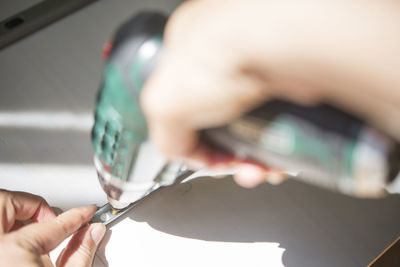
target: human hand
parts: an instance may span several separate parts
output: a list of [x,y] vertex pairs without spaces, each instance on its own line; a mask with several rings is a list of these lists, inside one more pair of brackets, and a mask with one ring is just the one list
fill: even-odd
[[[271,98],[279,98],[305,105],[327,102],[359,115],[375,125],[400,139],[400,123],[388,118],[400,117],[399,69],[400,58],[396,56],[400,41],[396,32],[400,24],[397,18],[398,6],[385,1],[358,1],[308,0],[250,1],[246,0],[226,1],[186,1],[171,17],[164,34],[164,46],[162,58],[145,87],[142,96],[142,104],[149,124],[150,136],[160,151],[171,159],[182,160],[192,167],[210,166],[225,167],[233,165],[237,170],[235,178],[240,185],[253,186],[269,178],[265,168],[253,164],[243,163],[234,158],[212,148],[200,139],[199,130],[224,125]],[[275,170],[272,177],[280,176]]]
[[[57,259],[56,266],[72,266],[76,267],[83,266],[91,266],[95,252],[99,243],[103,237],[106,230],[104,224],[93,224],[80,229],[85,224],[91,219],[96,210],[96,206],[90,206],[74,208],[56,216],[45,200],[38,196],[22,192],[12,192],[4,190],[0,190],[0,266],[53,266],[48,254],[52,250],[58,246],[61,242],[71,235],[73,235],[67,246]],[[33,222],[25,225],[23,223],[29,221]]]

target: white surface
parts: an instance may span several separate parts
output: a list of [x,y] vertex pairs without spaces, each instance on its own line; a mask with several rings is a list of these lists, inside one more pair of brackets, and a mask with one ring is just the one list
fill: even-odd
[[87,205],[91,204],[102,205],[107,201],[104,193],[101,188],[97,179],[97,174],[92,166],[69,165],[43,164],[0,164],[1,187],[11,190],[31,192],[42,196],[48,201],[51,206],[65,210],[75,206]]
[[[279,266],[294,267],[347,266],[365,266],[386,246],[400,235],[400,199],[398,195],[378,200],[360,200],[329,192],[293,181],[289,181],[279,186],[263,185],[255,189],[249,190],[238,187],[229,179],[213,179],[205,177],[157,192],[134,209],[128,217],[111,228],[95,260],[95,266],[152,266],[156,265],[171,266]],[[171,10],[180,1],[176,0],[109,1],[101,0],[0,52],[0,114],[25,114],[35,111],[35,116],[51,112],[54,116],[62,112],[74,114],[88,114],[92,113],[96,92],[100,81],[102,65],[100,54],[102,44],[107,40],[116,26],[133,13],[144,8]],[[25,124],[0,125],[0,187],[27,191],[45,196],[51,205],[66,209],[74,206],[104,202],[105,197],[101,190],[93,167],[89,130],[76,129],[70,123],[68,127],[37,127],[29,121]]]
[[[128,265],[141,266],[158,266],[162,265],[169,266],[219,266],[283,266],[282,260],[282,256],[284,249],[279,247],[279,243],[269,242],[259,242],[249,243],[208,241],[186,238],[156,231],[146,223],[135,222],[128,220],[124,220],[118,225],[118,229],[113,231],[112,236],[106,249],[106,257],[110,266],[124,266]],[[135,241],[135,243],[125,237],[127,232]],[[96,266],[100,266],[105,260],[99,262]],[[129,256],[135,253],[135,257]]]
[[93,115],[92,113],[75,113],[68,111],[60,111],[56,112],[52,111],[26,111],[22,112],[0,112],[0,127],[18,128],[27,129],[57,130],[67,130],[82,131],[86,134],[90,129],[94,122]]

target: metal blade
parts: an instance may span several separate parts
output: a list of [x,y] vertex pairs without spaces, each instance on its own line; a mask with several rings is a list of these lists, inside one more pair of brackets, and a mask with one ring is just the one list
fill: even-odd
[[[115,209],[108,203],[98,209],[94,215],[89,223],[102,223],[107,226],[114,222],[119,218],[128,213],[137,205],[150,194],[162,188],[162,187],[155,186],[153,190],[152,190],[148,193],[142,198],[137,201],[132,203],[128,206],[125,208],[120,210],[116,209]],[[175,181],[178,183],[182,181],[188,177],[192,174],[193,174],[193,171],[188,170],[184,171],[179,175],[178,175]]]
[[127,213],[140,202],[140,200],[130,204],[130,205],[125,208],[121,210],[117,210],[115,209],[108,203],[98,209],[93,217],[89,223],[102,223],[107,226],[119,218],[123,215]]

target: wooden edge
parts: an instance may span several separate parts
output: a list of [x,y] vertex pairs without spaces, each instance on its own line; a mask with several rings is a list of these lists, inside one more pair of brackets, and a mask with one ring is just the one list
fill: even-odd
[[367,267],[374,267],[373,265],[390,249],[398,242],[400,241],[400,237],[399,237],[394,241],[381,252]]

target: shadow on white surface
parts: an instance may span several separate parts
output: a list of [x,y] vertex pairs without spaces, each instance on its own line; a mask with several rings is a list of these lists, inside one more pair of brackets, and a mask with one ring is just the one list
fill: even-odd
[[397,208],[400,201],[399,196],[391,196],[385,199],[375,200],[360,200],[337,194],[299,183],[295,181],[289,181],[279,186],[273,186],[265,184],[251,190],[238,187],[231,178],[217,179],[202,177],[182,184],[165,188],[151,195],[132,211],[129,216],[115,225],[104,255],[110,266],[156,266],[157,262],[169,266],[185,266],[182,258],[194,257],[188,264],[194,266],[222,264],[226,266],[326,266],[365,266],[389,243],[400,234],[400,215]]

